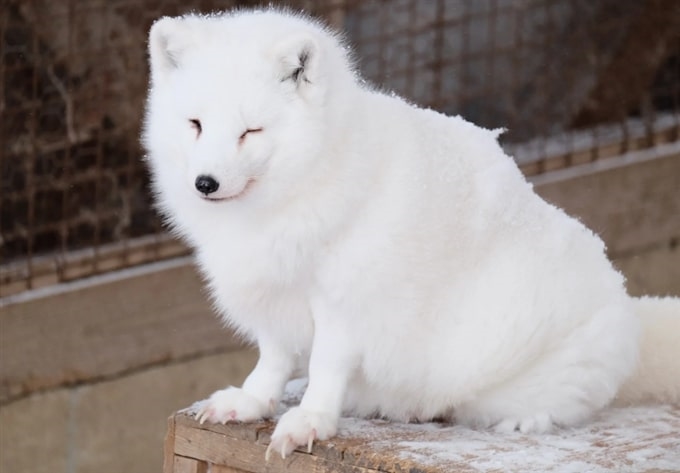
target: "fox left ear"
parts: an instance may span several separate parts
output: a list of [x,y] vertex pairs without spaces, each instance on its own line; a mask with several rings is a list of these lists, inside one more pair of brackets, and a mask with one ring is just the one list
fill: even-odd
[[286,43],[278,50],[281,69],[281,82],[291,81],[295,84],[297,88],[303,87],[307,84],[314,84],[318,76],[319,49],[317,43],[312,38],[306,37],[292,39]]
[[174,70],[180,68],[186,50],[192,47],[192,33],[185,20],[180,18],[163,17],[155,22],[152,26],[149,35],[149,53],[150,59],[152,80],[155,82],[162,80]]

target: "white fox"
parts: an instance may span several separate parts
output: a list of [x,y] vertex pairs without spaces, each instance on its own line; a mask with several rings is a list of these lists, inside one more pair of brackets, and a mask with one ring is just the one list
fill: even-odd
[[257,344],[261,358],[243,385],[218,391],[203,403],[198,416],[202,422],[250,421],[272,415],[288,380],[301,368],[310,378],[300,405],[282,414],[269,446],[284,457],[295,448],[334,436],[340,415],[381,416],[403,422],[445,418],[475,427],[507,431],[538,432],[579,423],[617,398],[622,402],[680,401],[680,299],[629,298],[622,277],[606,258],[602,241],[580,223],[538,197],[496,140],[500,132],[483,129],[461,119],[422,109],[367,87],[357,76],[342,40],[318,23],[299,14],[270,10],[158,19],[150,31],[151,82],[143,137],[158,205],[173,230],[192,246],[221,316],[245,338]]

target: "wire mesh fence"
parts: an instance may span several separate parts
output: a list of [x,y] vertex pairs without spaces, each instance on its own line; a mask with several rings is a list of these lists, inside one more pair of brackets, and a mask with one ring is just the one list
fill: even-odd
[[[278,2],[323,17],[332,26],[344,30],[366,80],[424,106],[465,117],[483,126],[508,128],[502,142],[527,174],[537,174],[680,139],[680,3],[672,0],[438,0],[327,0]],[[0,296],[144,262],[185,254],[187,250],[166,235],[152,207],[138,139],[147,81],[146,34],[153,20],[161,16],[261,5],[257,2],[206,0],[187,1],[131,0],[7,0],[0,12],[0,185]]]

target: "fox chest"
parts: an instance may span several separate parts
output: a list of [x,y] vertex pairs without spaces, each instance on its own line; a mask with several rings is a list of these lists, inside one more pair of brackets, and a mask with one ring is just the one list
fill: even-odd
[[313,324],[309,301],[312,274],[309,262],[304,256],[304,252],[292,247],[283,247],[275,243],[254,245],[252,241],[248,244],[236,245],[226,248],[220,245],[201,247],[197,253],[197,259],[201,270],[206,278],[209,291],[222,317],[238,328],[257,337],[257,333],[275,333],[289,340],[302,351],[310,344],[313,333]]

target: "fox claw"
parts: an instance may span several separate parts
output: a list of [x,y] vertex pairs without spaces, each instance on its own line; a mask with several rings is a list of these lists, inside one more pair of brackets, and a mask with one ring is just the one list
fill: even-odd
[[265,460],[271,456],[271,451],[279,452],[283,460],[299,447],[303,450],[306,445],[306,452],[312,454],[315,440],[324,440],[335,434],[336,429],[336,425],[333,418],[320,413],[310,412],[297,407],[288,411],[279,421],[274,431],[269,445],[265,454]]
[[290,438],[287,436],[286,436],[283,441],[283,443],[281,447],[281,458],[284,459],[286,458],[288,445]]
[[316,435],[316,429],[312,429],[312,430],[309,436],[307,446],[307,453],[312,453],[313,443],[315,439]]
[[268,462],[271,457],[271,452],[280,452],[281,458],[285,460],[288,455],[294,451],[296,445],[294,440],[288,434],[282,438],[272,438],[265,452],[265,461]]
[[239,388],[230,387],[213,393],[208,399],[196,404],[197,411],[194,418],[201,424],[206,423],[204,422],[225,424],[231,422],[248,422],[260,419],[267,414],[267,404],[258,400],[258,399]]
[[213,409],[210,408],[206,406],[204,407],[203,407],[197,412],[195,416],[195,420],[198,420],[199,424],[203,424],[214,414]]

